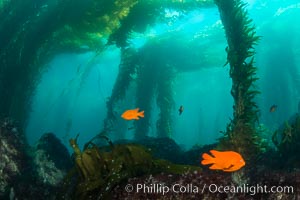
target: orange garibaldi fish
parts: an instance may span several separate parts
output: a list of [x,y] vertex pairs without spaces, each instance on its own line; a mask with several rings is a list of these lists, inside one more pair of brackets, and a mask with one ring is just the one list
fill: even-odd
[[210,169],[215,170],[222,170],[226,172],[231,172],[236,171],[245,166],[245,162],[241,155],[239,153],[232,151],[226,151],[222,152],[214,150],[210,150],[210,153],[214,156],[208,155],[210,154],[204,153],[202,156],[203,160],[201,162],[202,165],[214,164],[210,166]]
[[138,108],[131,110],[126,110],[121,116],[123,119],[128,120],[139,120],[139,117],[144,117],[144,111],[139,112],[138,110],[140,109]]

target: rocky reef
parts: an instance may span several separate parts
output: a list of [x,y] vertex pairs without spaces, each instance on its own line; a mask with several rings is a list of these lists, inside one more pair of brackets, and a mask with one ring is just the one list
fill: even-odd
[[[294,166],[288,170],[284,167],[271,167],[277,165],[282,157],[280,150],[273,149],[259,156],[260,158],[255,164],[249,163],[241,170],[233,173],[227,173],[219,171],[212,171],[199,165],[201,154],[215,148],[216,144],[195,147],[188,151],[183,151],[171,138],[148,138],[138,141],[123,140],[112,143],[108,138],[104,137],[108,142],[109,146],[98,146],[90,141],[81,151],[77,144],[77,138],[70,140],[70,144],[74,151],[74,157],[70,156],[68,150],[53,133],[45,133],[33,148],[28,145],[24,136],[12,120],[6,119],[1,121],[0,136],[0,199],[62,199],[66,200],[73,199],[165,199],[239,199],[243,200],[258,199],[268,200],[279,199],[284,200],[299,199],[300,181],[300,172],[298,167]],[[291,122],[292,132],[296,132],[298,120]],[[276,191],[271,192],[272,186]]]
[[162,172],[176,174],[182,174],[191,171],[202,171],[199,166],[180,165],[174,164],[167,160],[157,159],[152,156],[148,149],[138,144],[114,144],[107,138],[110,145],[106,148],[100,148],[91,142],[82,150],[80,150],[77,144],[77,137],[74,139],[70,139],[70,144],[74,151],[74,155],[76,168],[76,171],[73,171],[68,175],[63,184],[66,191],[72,191],[68,194],[63,190],[59,196],[60,199],[78,199],[82,200],[89,199],[112,199],[112,190],[119,184],[125,182],[130,178],[137,177],[149,174],[157,174]]
[[36,147],[34,155],[34,162],[38,175],[43,183],[53,186],[55,186],[60,183],[68,171],[72,166],[72,162],[68,151],[62,143],[57,138],[53,133],[45,133],[40,139]]
[[13,120],[6,118],[0,122],[1,125],[0,130],[0,199],[56,199],[56,192],[59,186],[59,184],[73,165],[68,151],[64,145],[51,133],[44,134],[38,142],[36,146],[31,147],[27,144],[26,139],[22,131],[19,131],[17,124]]
[[26,154],[26,149],[27,145],[23,137],[22,133],[20,133],[12,120],[8,118],[3,119],[5,120],[0,121],[0,126],[1,124],[0,131],[0,198],[7,196],[14,196],[15,180],[20,179],[22,174],[28,173],[29,158]]
[[[81,151],[78,147],[75,138],[69,141],[74,150],[76,170],[69,173],[63,184],[64,188],[59,195],[57,199],[166,199],[239,199],[243,200],[258,199],[278,199],[287,200],[299,198],[297,191],[300,189],[300,173],[296,169],[289,171],[279,169],[269,170],[273,168],[265,167],[265,163],[270,163],[274,157],[263,154],[263,158],[254,164],[249,163],[245,168],[233,173],[228,173],[220,171],[212,171],[207,168],[202,168],[198,163],[202,153],[217,146],[213,145],[200,147],[196,147],[186,152],[182,151],[175,142],[168,138],[164,139],[160,138],[145,138],[143,146],[139,144],[133,144],[132,141],[118,141],[118,144],[112,144],[110,140],[110,146],[99,147],[93,144]],[[183,157],[187,161],[189,153],[195,165],[184,165],[176,164],[157,157],[166,155],[159,152],[166,150],[171,154],[172,148],[177,149],[181,150],[176,153],[177,158],[176,163]],[[160,141],[159,145],[167,147],[165,148],[152,150],[156,140]],[[156,157],[152,157],[152,153],[156,155]],[[174,158],[173,154],[170,158]]]
[[[191,171],[180,175],[166,173],[162,173],[157,175],[149,175],[142,177],[138,177],[129,179],[128,182],[116,186],[112,192],[112,199],[130,199],[134,200],[141,199],[182,199],[186,200],[191,199],[200,199],[213,200],[217,199],[222,200],[236,199],[243,200],[251,200],[255,199],[264,200],[272,200],[277,199],[284,200],[299,199],[300,195],[296,193],[300,188],[300,174],[298,173],[270,172],[253,174],[256,178],[245,183],[241,183],[237,182],[238,178],[238,173],[231,174],[219,172],[196,172]],[[275,186],[272,190],[278,190],[275,192],[270,192],[273,186]]]

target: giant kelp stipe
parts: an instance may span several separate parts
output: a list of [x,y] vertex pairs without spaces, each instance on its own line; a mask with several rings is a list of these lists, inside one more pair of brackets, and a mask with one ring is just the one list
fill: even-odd
[[258,78],[256,74],[257,69],[254,65],[254,47],[260,38],[256,34],[255,28],[253,24],[251,24],[252,20],[248,17],[245,8],[246,4],[241,1],[216,1],[221,15],[221,19],[224,25],[228,46],[226,47],[227,57],[227,61],[230,66],[230,76],[232,79],[232,85],[231,94],[234,99],[234,111],[233,118],[227,128],[226,137],[221,140],[221,145],[230,145],[223,148],[232,148],[237,150],[243,154],[246,155],[248,160],[260,153],[263,147],[260,137],[256,132],[255,127],[255,123],[258,122],[258,113],[259,111],[256,103],[254,99],[259,92],[254,86],[255,82]]
[[300,108],[299,81],[300,71],[299,24],[292,21],[299,18],[299,3],[295,0],[280,1],[204,0],[64,0],[59,1],[49,0],[38,1],[30,0],[0,0],[0,199],[225,199],[297,199],[300,185],[299,161],[300,129]]

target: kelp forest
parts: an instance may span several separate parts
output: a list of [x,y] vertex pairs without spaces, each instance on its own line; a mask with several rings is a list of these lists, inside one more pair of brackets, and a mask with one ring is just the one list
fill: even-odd
[[[0,165],[0,199],[201,199],[297,199],[300,185],[300,156],[299,152],[300,138],[300,104],[283,105],[287,101],[296,103],[299,86],[299,51],[292,42],[281,42],[288,38],[278,34],[266,34],[271,26],[267,22],[262,25],[256,26],[257,18],[251,12],[257,4],[261,5],[258,10],[267,9],[267,3],[253,4],[242,0],[64,0],[57,1],[9,0],[0,0]],[[53,76],[52,80],[57,82],[55,89],[57,102],[47,103],[48,113],[53,112],[58,101],[74,90],[73,101],[69,100],[61,106],[53,124],[63,121],[61,113],[68,113],[66,136],[49,129],[35,142],[30,141],[35,129],[28,129],[32,114],[39,111],[35,103],[36,95],[41,92],[39,88],[45,74],[51,71],[50,64],[57,56],[67,54],[75,55],[91,55],[84,64],[70,65],[73,70],[77,81],[66,81],[68,85],[59,93],[60,82]],[[97,131],[86,134],[74,128],[79,125],[70,119],[83,110],[76,104],[102,56],[113,48],[119,52],[119,57],[110,59],[117,63],[115,79],[110,80],[109,96],[103,97],[103,107],[93,107],[90,112],[95,113],[92,121],[97,124]],[[209,98],[210,108],[205,108],[204,100],[209,92],[220,91],[215,88],[203,89],[209,85],[202,82],[200,74],[208,70],[213,74],[216,68],[226,76],[231,86],[224,88],[232,103],[226,103],[226,98],[222,93],[217,105],[212,104],[217,101]],[[210,11],[216,19],[213,25],[205,25],[195,35],[185,28],[189,22],[192,27],[208,19],[201,15]],[[283,189],[276,192],[251,190],[235,192],[238,187],[277,186]],[[291,1],[291,5],[279,8],[276,19],[289,14],[300,6]],[[190,136],[197,125],[183,124],[196,118],[192,111],[197,109],[201,114],[197,122],[198,131],[195,137]],[[211,192],[209,185],[230,186],[230,192]],[[225,128],[213,134],[204,128],[208,120],[215,124],[214,130]],[[275,81],[269,81],[284,67],[288,70],[277,74],[288,74]],[[227,85],[212,76],[206,78],[216,85]],[[189,146],[179,139],[190,137],[196,142]],[[85,100],[99,102],[100,98],[92,93]],[[203,119],[206,113],[218,115],[220,119]],[[193,100],[198,107],[181,103],[182,99]],[[68,76],[61,65],[55,67],[60,71],[62,79]],[[178,27],[171,31],[162,31],[163,27],[171,27],[177,23]],[[274,25],[275,32],[289,27]],[[223,117],[221,108],[229,111],[228,117]],[[212,143],[200,143],[206,138],[212,137]],[[291,38],[295,43],[300,41],[296,33]],[[52,99],[50,90],[46,92],[45,99]],[[189,80],[191,85],[184,85],[179,80]],[[110,65],[98,65],[108,72]],[[264,99],[271,99],[275,102],[270,105]],[[199,99],[187,91],[195,91]],[[275,47],[263,47],[268,43]],[[188,78],[191,73],[196,79]],[[191,20],[191,13],[197,17]],[[37,117],[41,124],[44,119]],[[102,89],[106,85],[100,81]],[[89,126],[84,122],[79,126]],[[96,114],[101,112],[103,119]],[[279,100],[273,99],[275,93]],[[288,110],[283,114],[279,114],[283,110]],[[223,125],[217,127],[217,122]]]

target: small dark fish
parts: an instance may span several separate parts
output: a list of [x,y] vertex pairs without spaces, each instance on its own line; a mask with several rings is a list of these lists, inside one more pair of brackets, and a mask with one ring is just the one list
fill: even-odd
[[184,110],[184,107],[181,105],[178,111],[179,111],[179,115],[181,115]]
[[129,127],[128,130],[131,130],[135,128],[136,127]]
[[227,58],[226,63],[222,66],[225,67],[228,63],[229,65],[229,48],[228,45],[225,49],[225,50],[227,54]]
[[271,112],[275,112],[278,106],[274,104],[274,105],[271,106],[269,110]]

